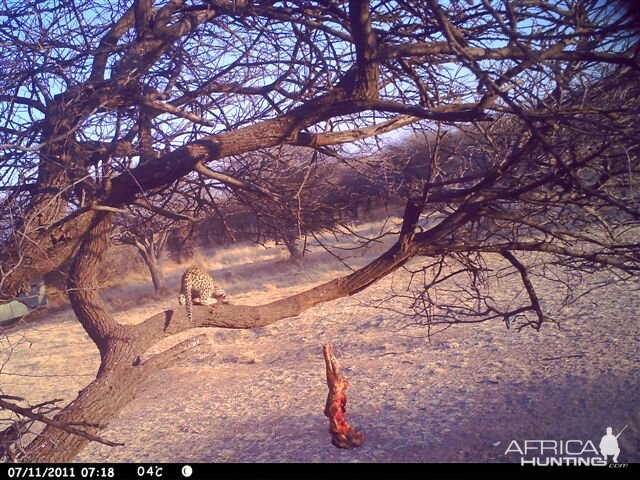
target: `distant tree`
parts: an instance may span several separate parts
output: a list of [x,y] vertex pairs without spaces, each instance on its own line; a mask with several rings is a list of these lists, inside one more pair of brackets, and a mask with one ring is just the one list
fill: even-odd
[[[211,218],[217,227],[218,235],[235,239],[237,234],[250,237],[257,242],[272,240],[285,245],[293,259],[302,256],[304,237],[312,232],[338,230],[343,222],[354,219],[355,215],[345,213],[363,202],[362,198],[369,198],[377,193],[359,188],[359,182],[370,182],[370,178],[365,175],[349,178],[344,173],[351,170],[333,156],[289,146],[271,149],[265,149],[233,158],[217,173],[199,166],[199,171],[203,176],[225,184],[232,190],[228,196],[217,196],[212,204],[215,213]],[[200,226],[207,230],[208,222]]]
[[135,208],[123,215],[117,216],[114,222],[114,232],[112,239],[117,243],[130,245],[135,247],[147,266],[155,289],[155,293],[159,294],[166,290],[166,286],[162,269],[158,266],[158,261],[173,227],[180,220],[188,220],[186,216],[173,214],[171,219],[163,214],[164,210],[157,208],[152,211]]

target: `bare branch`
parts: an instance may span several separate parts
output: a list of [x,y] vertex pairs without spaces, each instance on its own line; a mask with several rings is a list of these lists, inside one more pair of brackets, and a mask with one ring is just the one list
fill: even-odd
[[122,446],[125,444],[110,441],[90,433],[60,422],[50,419],[43,415],[35,413],[29,408],[21,407],[17,405],[0,398],[0,406],[4,409],[12,411],[20,415],[64,431],[87,439],[96,442],[113,447],[118,446]]
[[504,251],[500,254],[509,261],[518,271],[531,301],[531,305],[537,316],[538,320],[534,327],[538,331],[545,319],[545,315],[543,313],[538,296],[528,274],[527,269],[510,251]]

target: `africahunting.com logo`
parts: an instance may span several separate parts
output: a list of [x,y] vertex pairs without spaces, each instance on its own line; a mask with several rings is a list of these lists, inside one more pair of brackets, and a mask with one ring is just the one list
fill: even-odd
[[613,435],[613,427],[607,427],[605,435],[601,439],[597,447],[593,441],[573,439],[569,440],[526,440],[520,441],[512,440],[505,452],[505,455],[519,455],[521,465],[546,466],[608,466],[612,468],[626,468],[628,464],[617,463],[620,452],[618,438],[628,426],[624,426],[617,435]]

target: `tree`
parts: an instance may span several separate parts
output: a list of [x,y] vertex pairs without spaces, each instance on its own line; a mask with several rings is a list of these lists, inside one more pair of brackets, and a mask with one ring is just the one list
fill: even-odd
[[[351,169],[336,162],[335,155],[330,156],[317,151],[310,152],[300,147],[282,147],[259,151],[233,158],[225,173],[233,178],[243,178],[243,185],[232,186],[234,195],[225,207],[216,209],[217,216],[224,216],[224,210],[240,213],[245,221],[249,218],[254,235],[253,241],[274,240],[285,245],[293,259],[303,255],[305,247],[300,248],[301,239],[315,232],[338,230],[356,215],[345,214],[362,194],[356,190],[356,182],[369,180],[364,174],[351,179],[346,174],[353,173]],[[233,230],[235,221],[229,220],[228,227]]]
[[163,274],[157,263],[170,233],[171,224],[164,221],[164,217],[159,217],[163,220],[154,219],[137,212],[139,216],[128,215],[120,220],[119,224],[115,225],[117,232],[112,238],[115,242],[134,246],[144,261],[148,268],[154,287],[155,293],[158,294],[166,290],[166,286]]
[[[400,0],[299,1],[244,0],[51,1],[3,2],[0,91],[2,163],[0,289],[3,299],[13,298],[34,277],[56,269],[73,256],[69,274],[69,296],[76,316],[101,353],[101,365],[96,377],[26,449],[21,461],[71,460],[90,439],[59,428],[61,424],[81,425],[92,436],[125,406],[148,375],[189,354],[202,336],[142,362],[141,355],[160,339],[192,327],[182,310],[166,311],[136,325],[118,325],[98,295],[96,274],[112,233],[112,215],[144,198],[174,194],[176,182],[209,176],[202,185],[227,192],[249,187],[244,180],[219,172],[224,162],[252,152],[287,145],[336,154],[340,145],[361,142],[411,124],[436,132],[427,172],[410,185],[400,233],[390,250],[359,270],[292,297],[261,306],[225,305],[193,312],[196,326],[247,328],[263,326],[333,299],[358,292],[417,257],[423,270],[440,271],[444,261],[454,262],[453,274],[470,276],[469,289],[461,285],[461,304],[448,307],[447,316],[462,314],[475,319],[520,317],[538,329],[546,317],[523,255],[533,251],[565,271],[608,272],[610,280],[621,281],[639,272],[639,246],[632,232],[638,221],[638,27],[617,3],[571,0],[558,4],[548,2]],[[506,311],[476,291],[484,272],[482,254],[500,253],[527,290],[527,304]],[[466,157],[439,155],[444,132],[457,127],[476,142]],[[428,297],[448,277],[426,278],[420,293],[428,309],[437,304]]]

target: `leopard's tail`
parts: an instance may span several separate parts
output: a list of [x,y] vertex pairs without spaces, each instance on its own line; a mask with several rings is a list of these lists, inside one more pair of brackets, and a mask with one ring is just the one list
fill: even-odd
[[185,298],[185,301],[187,316],[190,322],[193,323],[192,312],[192,277],[189,273],[188,269],[184,274],[182,278],[182,291]]

